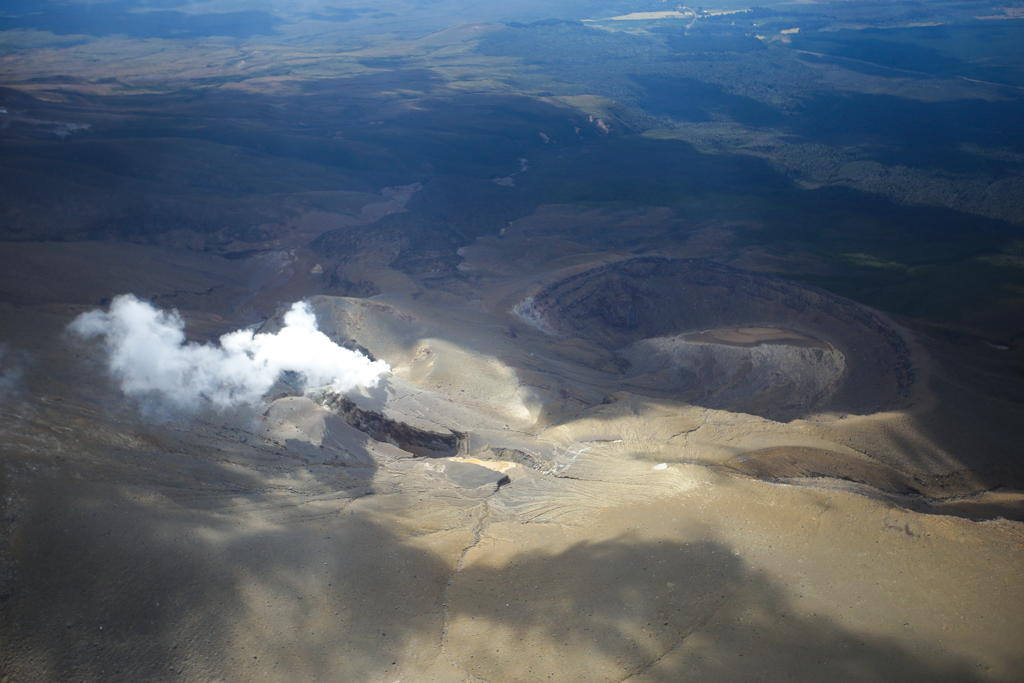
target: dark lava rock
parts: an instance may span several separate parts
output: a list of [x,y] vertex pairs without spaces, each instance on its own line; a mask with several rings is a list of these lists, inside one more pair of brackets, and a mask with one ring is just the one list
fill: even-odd
[[391,443],[408,452],[425,457],[445,457],[454,455],[460,452],[460,445],[466,436],[449,430],[443,432],[431,431],[411,425],[405,422],[389,418],[377,412],[360,408],[354,401],[338,394],[329,394],[324,397],[324,405],[338,414],[351,426],[369,435],[377,441]]

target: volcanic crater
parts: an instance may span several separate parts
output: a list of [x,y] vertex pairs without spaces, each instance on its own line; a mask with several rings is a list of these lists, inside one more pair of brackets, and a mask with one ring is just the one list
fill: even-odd
[[641,256],[575,273],[546,286],[513,308],[518,316],[546,334],[542,353],[604,373],[606,381],[632,393],[681,400],[697,405],[788,421],[820,412],[867,414],[897,407],[907,396],[914,379],[910,350],[901,332],[876,312],[825,291],[774,277],[706,261]]

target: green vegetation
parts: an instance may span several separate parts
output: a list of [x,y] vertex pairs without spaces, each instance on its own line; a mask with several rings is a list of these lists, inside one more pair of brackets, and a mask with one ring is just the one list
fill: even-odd
[[[938,76],[956,76],[1020,86],[1024,86],[1024,43],[1021,39],[1021,21],[998,21],[987,20],[954,25],[925,26],[891,29],[842,30],[832,33],[819,32],[797,34],[792,37],[792,46],[796,49],[862,62],[892,69],[917,72]],[[839,62],[847,68],[859,69],[858,65]]]

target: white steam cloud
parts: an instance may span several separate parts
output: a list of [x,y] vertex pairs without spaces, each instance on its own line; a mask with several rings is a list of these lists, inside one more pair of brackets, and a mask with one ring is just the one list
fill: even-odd
[[221,336],[219,345],[186,343],[183,321],[177,311],[161,311],[131,295],[121,295],[114,299],[108,312],[94,311],[79,316],[69,327],[72,332],[85,338],[102,337],[107,353],[110,372],[120,380],[123,392],[129,396],[158,398],[178,408],[195,409],[204,399],[220,408],[256,402],[271,388],[282,372],[291,371],[302,376],[306,386],[332,385],[342,393],[359,385],[371,387],[377,384],[380,374],[391,370],[385,362],[371,360],[362,354],[339,346],[318,330],[315,316],[307,302],[296,302],[284,317],[284,327],[276,334],[256,334],[245,329]]

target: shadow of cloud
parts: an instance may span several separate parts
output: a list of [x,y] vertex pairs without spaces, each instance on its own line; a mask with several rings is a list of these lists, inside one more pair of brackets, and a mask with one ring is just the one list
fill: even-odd
[[[723,547],[713,543],[684,544],[669,542],[647,545],[621,540],[577,544],[558,554],[528,553],[512,556],[506,566],[489,566],[485,556],[465,569],[452,583],[448,647],[469,672],[489,680],[532,680],[551,679],[620,680],[646,667],[703,624],[735,593],[743,572],[738,559]],[[567,656],[572,658],[571,668],[567,668]]]
[[[623,537],[559,547],[562,530],[514,527],[510,535],[487,532],[475,543],[473,529],[480,507],[456,506],[417,496],[370,495],[355,499],[273,492],[267,485],[274,474],[263,474],[263,487],[240,491],[202,481],[179,485],[180,491],[94,480],[64,480],[52,473],[34,478],[15,500],[7,486],[5,520],[13,528],[14,588],[0,605],[0,666],[12,680],[107,680],[111,681],[214,680],[375,680],[387,677],[460,681],[467,674],[489,682],[547,680],[709,680],[982,681],[976,666],[929,643],[844,626],[833,619],[800,611],[780,585],[746,564],[731,546],[705,538],[691,542]],[[20,476],[8,464],[8,479]],[[540,540],[523,543],[522,533]]]
[[[12,511],[12,498],[7,495],[6,523],[12,526],[13,587],[4,605],[0,640],[3,653],[2,670],[14,680],[163,680],[180,671],[198,650],[223,652],[225,631],[217,610],[192,608],[196,605],[222,605],[237,600],[237,591],[229,573],[218,571],[181,547],[181,537],[154,530],[154,518],[141,514],[139,507],[127,504],[117,485],[77,483],[77,490],[69,491],[66,482],[55,481],[38,478],[19,492],[18,511]],[[15,476],[8,464],[8,480]]]
[[[59,474],[21,483],[15,496],[7,485],[5,522],[12,530],[8,568],[13,572],[0,614],[0,669],[13,680],[103,680],[107,681],[248,680],[272,671],[276,680],[309,680],[310,676],[338,680],[362,680],[416,654],[420,648],[410,645],[423,635],[439,642],[442,626],[442,590],[454,565],[443,556],[426,552],[413,540],[398,537],[370,512],[351,511],[352,500],[337,497],[310,502],[299,494],[255,490],[241,491],[205,482],[179,483],[177,492],[163,487],[66,478]],[[24,476],[7,467],[8,479]]]
[[802,615],[773,581],[749,567],[727,546],[713,541],[682,543],[671,541],[640,542],[623,538],[599,543],[579,543],[560,553],[523,553],[512,555],[506,564],[493,564],[483,554],[453,579],[447,648],[467,672],[491,682],[540,680],[639,681],[822,680],[837,681],[971,681],[984,679],[978,666],[947,654],[932,656],[881,635],[847,629],[825,616]]

